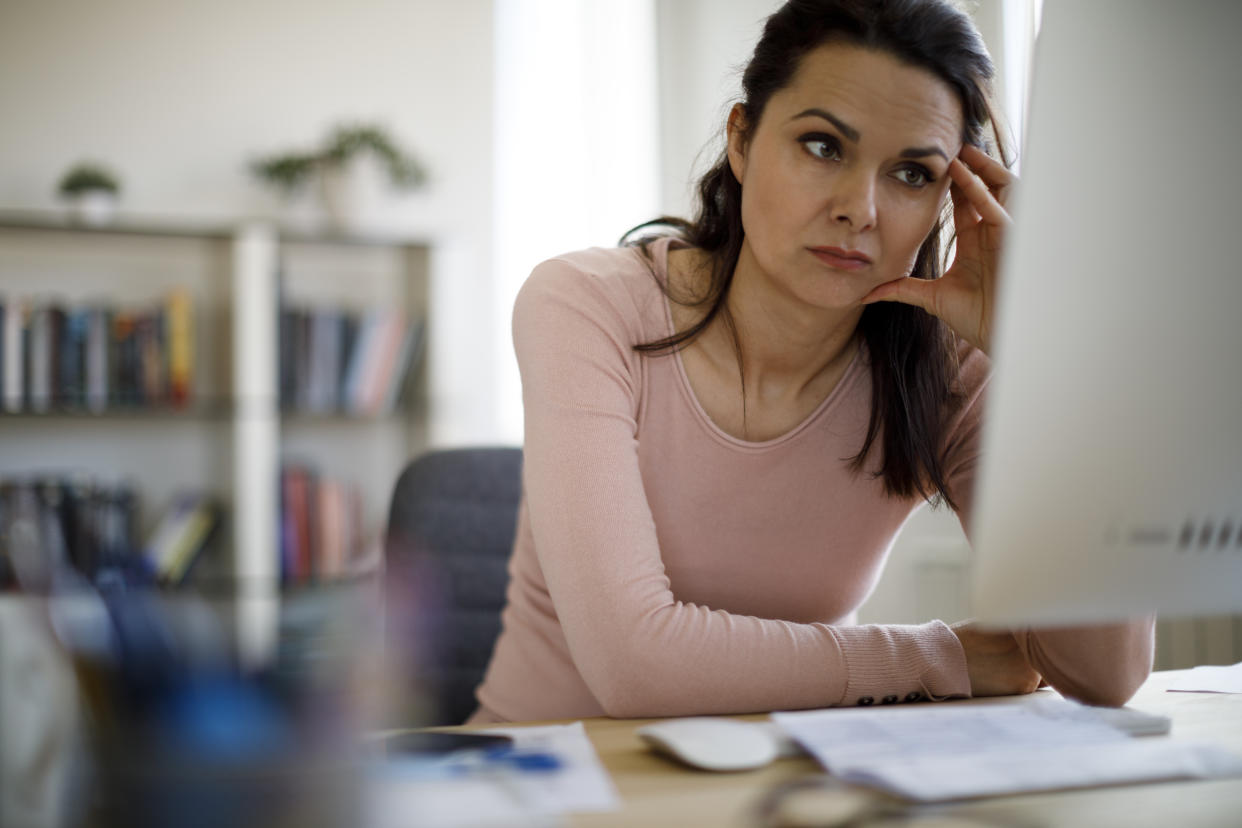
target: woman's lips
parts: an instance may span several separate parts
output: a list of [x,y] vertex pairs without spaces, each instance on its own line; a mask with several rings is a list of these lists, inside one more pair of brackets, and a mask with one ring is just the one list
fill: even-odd
[[871,259],[861,252],[832,247],[808,248],[819,260],[832,267],[843,270],[855,271],[868,267],[871,263]]

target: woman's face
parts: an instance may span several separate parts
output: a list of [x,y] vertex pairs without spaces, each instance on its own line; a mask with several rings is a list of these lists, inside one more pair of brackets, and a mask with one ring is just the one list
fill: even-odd
[[742,186],[742,219],[746,237],[738,267],[756,267],[759,275],[800,301],[821,308],[853,308],[875,286],[910,274],[918,250],[937,218],[949,187],[947,168],[961,148],[962,108],[951,88],[928,71],[906,65],[886,53],[844,44],[826,44],[806,54],[789,85],[771,96],[756,128],[747,132],[740,106],[735,108],[729,123],[729,163]]

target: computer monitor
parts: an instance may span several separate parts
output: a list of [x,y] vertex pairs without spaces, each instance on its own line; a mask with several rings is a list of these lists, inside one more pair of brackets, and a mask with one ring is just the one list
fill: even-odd
[[1162,615],[1212,615],[1242,608],[1242,4],[1211,0],[1171,3],[1154,0],[1047,0],[1035,56],[1026,146],[1003,265],[982,456],[973,520],[972,606],[981,622],[1053,625],[1115,620],[1155,610]]

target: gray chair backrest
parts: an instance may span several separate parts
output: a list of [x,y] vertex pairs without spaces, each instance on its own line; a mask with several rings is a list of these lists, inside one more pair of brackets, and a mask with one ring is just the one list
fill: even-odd
[[388,647],[404,650],[414,675],[408,677],[431,704],[423,709],[421,724],[459,724],[475,710],[474,690],[482,678],[500,629],[500,616],[509,579],[507,565],[513,544],[521,490],[522,452],[516,447],[492,447],[431,451],[408,464],[396,484],[390,510],[386,546],[390,601],[413,603],[414,624],[390,624]]

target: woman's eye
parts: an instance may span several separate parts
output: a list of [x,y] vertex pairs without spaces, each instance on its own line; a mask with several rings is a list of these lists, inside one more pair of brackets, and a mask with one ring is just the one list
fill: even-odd
[[895,177],[903,183],[913,187],[923,187],[935,180],[927,170],[917,167],[903,167],[894,173]]
[[836,160],[840,158],[840,148],[838,142],[830,136],[824,135],[808,135],[798,139],[810,154],[818,158],[828,160]]

